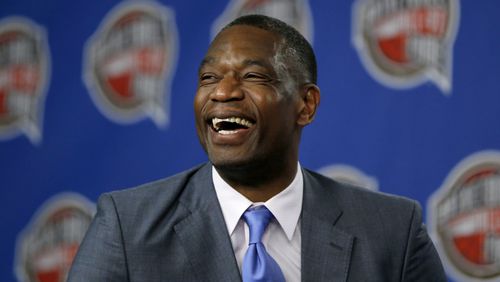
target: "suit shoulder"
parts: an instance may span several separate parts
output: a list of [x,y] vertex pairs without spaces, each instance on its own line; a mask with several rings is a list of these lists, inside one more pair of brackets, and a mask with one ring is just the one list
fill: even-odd
[[372,208],[377,210],[379,212],[384,210],[391,211],[398,211],[405,210],[412,213],[414,209],[420,205],[414,200],[403,196],[386,193],[378,191],[374,191],[369,189],[351,184],[338,181],[306,169],[305,173],[308,173],[316,183],[319,186],[330,191],[338,204],[348,207],[353,207],[360,206],[365,210]]
[[201,169],[207,165],[200,165],[171,176],[134,187],[125,189],[112,191],[104,194],[113,199],[114,202],[123,203],[147,201],[151,203],[154,202],[160,198],[165,201],[169,199],[174,199],[180,194],[185,187],[187,182]]

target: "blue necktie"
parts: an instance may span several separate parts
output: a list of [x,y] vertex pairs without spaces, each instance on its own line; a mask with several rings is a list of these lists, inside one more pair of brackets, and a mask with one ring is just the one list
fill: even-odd
[[250,234],[249,245],[246,253],[244,257],[242,271],[243,282],[272,281],[285,281],[283,274],[279,266],[276,262],[267,252],[261,241],[264,232],[269,222],[273,216],[269,210],[264,206],[260,206],[256,208],[248,209],[243,215],[243,217],[249,227]]

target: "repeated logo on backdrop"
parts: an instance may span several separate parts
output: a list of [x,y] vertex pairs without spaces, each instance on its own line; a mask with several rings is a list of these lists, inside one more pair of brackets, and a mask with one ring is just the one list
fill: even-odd
[[427,81],[435,83],[444,94],[449,94],[452,86],[452,54],[459,16],[459,4],[457,0],[356,0],[353,11],[353,42],[365,66],[371,75],[380,82],[388,86],[398,88],[410,88]]
[[308,41],[312,43],[313,37],[312,19],[308,0],[232,0],[228,5],[222,15],[217,18],[212,27],[211,34],[213,39],[220,29],[221,29],[232,20],[240,16],[250,14],[261,14],[277,18],[287,23],[297,29]]
[[366,188],[372,190],[379,190],[377,178],[368,175],[362,171],[355,167],[349,165],[343,164],[335,164],[319,168],[318,172],[326,176],[336,180],[342,182]]
[[429,205],[430,225],[432,234],[447,270],[454,270],[450,273],[459,281],[475,279],[477,281],[498,281],[500,277],[500,151],[483,151],[472,155],[460,162],[451,172],[442,186],[431,197]]
[[25,18],[13,17],[0,21],[0,139],[9,138],[22,134],[26,135],[32,143],[40,143],[42,136],[42,123],[44,103],[46,92],[46,86],[50,72],[49,59],[49,50],[44,29]]
[[112,10],[104,19],[96,32],[87,43],[84,61],[84,80],[94,101],[99,109],[109,118],[119,123],[132,123],[145,118],[151,118],[158,127],[164,127],[169,121],[170,84],[177,60],[177,47],[178,43],[177,32],[173,11],[153,1],[143,2],[134,2],[130,1],[121,4]]
[[89,225],[94,213],[94,204],[77,194],[69,193],[55,196],[47,201],[34,215],[29,225],[19,236],[16,251],[15,272],[19,281],[40,282],[61,282],[66,281],[66,277],[74,257]]

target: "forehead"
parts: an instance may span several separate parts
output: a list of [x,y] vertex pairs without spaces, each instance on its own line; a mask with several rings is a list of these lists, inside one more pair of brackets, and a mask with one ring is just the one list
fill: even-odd
[[249,61],[260,62],[264,64],[270,63],[275,56],[279,46],[279,37],[272,32],[251,26],[237,25],[228,28],[222,31],[215,39],[210,46],[202,64],[222,63],[224,62],[233,63]]

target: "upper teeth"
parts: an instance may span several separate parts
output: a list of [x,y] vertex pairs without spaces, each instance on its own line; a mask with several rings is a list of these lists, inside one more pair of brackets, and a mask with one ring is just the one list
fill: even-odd
[[220,129],[220,123],[223,122],[228,122],[235,123],[248,127],[252,126],[253,124],[252,122],[247,120],[243,118],[237,117],[230,117],[228,118],[222,118],[224,119],[217,118],[213,118],[212,120],[212,124],[215,129],[218,130]]

